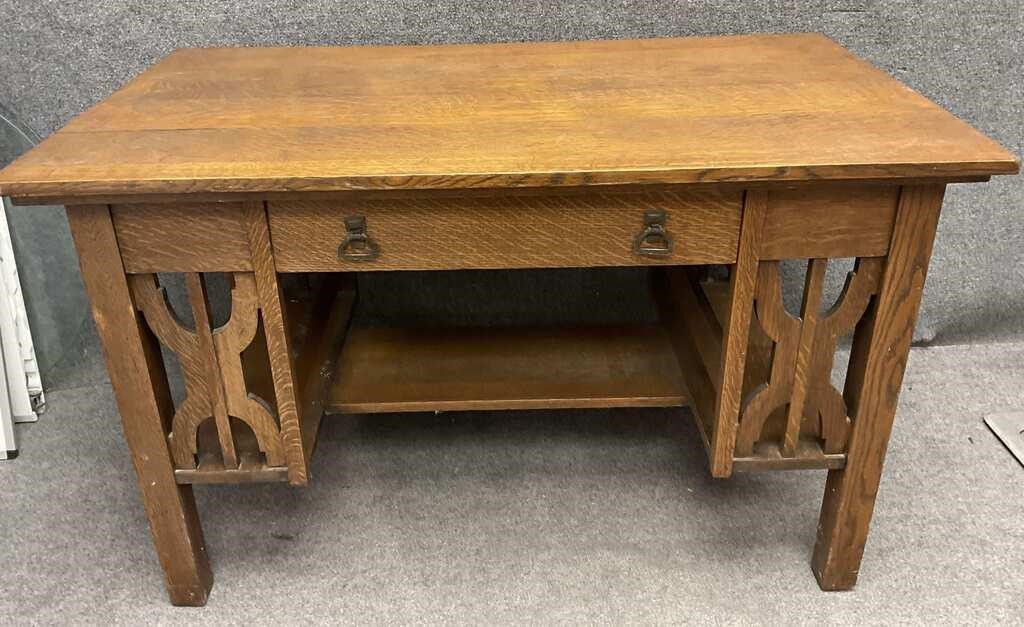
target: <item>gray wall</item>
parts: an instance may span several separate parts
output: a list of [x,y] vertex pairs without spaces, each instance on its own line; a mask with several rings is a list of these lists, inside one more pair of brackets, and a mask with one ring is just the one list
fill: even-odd
[[[308,1],[82,0],[59,2],[0,0],[4,28],[0,34],[0,101],[42,136],[50,133],[174,48],[188,46],[467,42],[639,37],[758,32],[822,31],[1021,154],[1024,111],[1022,68],[1024,5],[1018,0],[996,0],[979,2],[848,0],[679,1],[613,0],[585,2],[479,2],[368,0],[353,2]],[[956,185],[949,190],[918,332],[918,342],[954,343],[1024,340],[1024,236],[1019,217],[1024,198],[1024,179],[1004,176],[988,184]],[[35,314],[45,376],[51,386],[64,387],[102,376],[72,261],[69,238],[56,210],[44,210],[36,220],[27,209],[15,209],[16,243],[26,269],[25,288],[31,299],[48,299]],[[559,301],[561,314],[600,311],[599,317],[629,317],[635,306],[621,307],[635,296],[636,273],[617,272],[605,278],[563,272],[538,284],[534,275],[508,279],[498,289],[479,276],[377,281],[365,286],[380,313],[395,310],[384,302],[396,291],[421,296],[432,315],[445,316],[461,295],[495,296],[488,310],[458,314],[470,318],[511,311],[544,316],[546,305]],[[413,311],[407,298],[396,310]]]

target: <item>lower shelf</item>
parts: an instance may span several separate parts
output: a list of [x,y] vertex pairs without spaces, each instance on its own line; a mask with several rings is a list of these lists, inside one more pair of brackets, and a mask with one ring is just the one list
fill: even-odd
[[350,329],[334,379],[323,406],[328,413],[354,413],[562,408],[650,407],[681,406],[687,402],[677,361],[661,326],[634,327],[586,327],[483,329],[404,329],[388,328]]

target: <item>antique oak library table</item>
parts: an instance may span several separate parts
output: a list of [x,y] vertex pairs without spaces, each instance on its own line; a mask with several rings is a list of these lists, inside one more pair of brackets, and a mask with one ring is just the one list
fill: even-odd
[[[194,483],[307,482],[322,415],[331,413],[692,406],[714,478],[742,471],[821,469],[828,473],[811,569],[825,590],[850,589],[857,578],[946,184],[1018,172],[1016,157],[963,122],[821,35],[803,34],[561,43],[371,47],[185,49],[176,51],[0,172],[0,192],[21,204],[64,203],[170,598],[177,605],[205,604],[213,580],[192,492]],[[431,330],[350,325],[360,272],[645,267],[660,323],[603,329],[589,327]],[[779,263],[799,259],[806,267],[802,306],[792,312],[783,305]],[[229,275],[231,312],[224,324],[214,324],[205,272]],[[856,260],[836,303],[822,297],[826,266],[835,259]],[[159,282],[175,272],[183,276],[192,320],[178,318]],[[832,386],[836,343],[849,334],[853,341],[844,385]],[[184,400],[171,399],[163,357],[169,353],[181,364]]]

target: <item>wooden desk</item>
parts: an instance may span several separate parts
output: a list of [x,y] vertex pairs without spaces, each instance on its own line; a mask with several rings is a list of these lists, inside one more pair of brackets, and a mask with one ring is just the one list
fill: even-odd
[[[857,578],[945,186],[1018,171],[1018,162],[1007,151],[932,103],[818,34],[564,43],[449,46],[180,50],[59,131],[0,174],[0,191],[21,203],[64,202],[172,603],[202,605],[213,582],[191,489],[195,483],[269,481],[306,485],[321,415],[332,412],[692,405],[715,478],[741,471],[823,469],[828,475],[812,566],[823,590],[849,589]],[[655,327],[422,332],[410,329],[348,329],[358,271],[648,266],[663,322]],[[803,306],[793,313],[782,306],[779,261],[807,260]],[[181,323],[166,303],[156,273],[184,273],[194,324]],[[203,273],[231,274],[231,319],[214,328]],[[837,304],[821,302],[826,265],[837,257],[857,260]],[[169,394],[161,351],[174,353],[182,367],[188,395],[176,408]],[[842,392],[830,380],[837,339],[853,334],[852,356]],[[309,282],[292,280],[295,273],[319,273]]]

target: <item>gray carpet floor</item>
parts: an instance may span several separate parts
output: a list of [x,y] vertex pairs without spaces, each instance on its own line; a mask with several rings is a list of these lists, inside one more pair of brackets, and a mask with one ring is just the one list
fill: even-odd
[[19,426],[21,457],[0,464],[0,622],[149,624],[396,623],[838,623],[842,624],[951,623],[1020,624],[1024,619],[1024,471],[981,422],[989,412],[1024,407],[1024,344],[913,349],[859,586],[851,593],[821,593],[808,567],[825,476],[820,471],[746,475],[723,481],[709,479],[699,440],[684,410],[493,413],[335,417],[325,423],[309,489],[264,485],[196,489],[217,583],[206,608],[173,608],[168,604],[108,385],[94,385],[50,394],[48,411],[37,424]]

